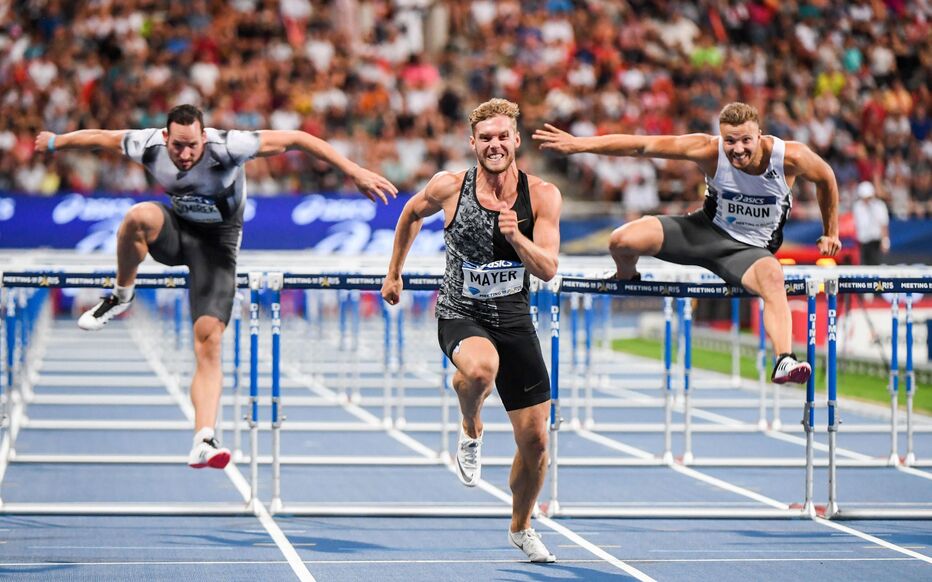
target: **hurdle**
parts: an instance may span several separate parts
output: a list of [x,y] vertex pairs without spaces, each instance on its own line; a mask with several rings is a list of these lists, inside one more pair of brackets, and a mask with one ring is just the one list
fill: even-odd
[[[43,327],[35,325],[39,317],[49,318],[47,303],[42,303],[51,288],[110,288],[115,280],[114,272],[61,272],[25,271],[21,272],[4,272],[0,278],[7,300],[5,324],[7,329],[5,349],[8,366],[6,377],[7,389],[15,387],[19,394],[17,407],[10,416],[10,430],[5,432],[0,461],[0,480],[9,464],[16,463],[170,464],[185,463],[185,457],[172,455],[94,455],[18,454],[15,450],[16,437],[22,428],[36,426],[43,429],[42,423],[23,422],[25,405],[38,400],[31,388],[36,379],[30,368],[30,358],[38,356],[44,349]],[[252,455],[253,473],[252,488],[246,487],[234,466],[227,472],[243,499],[243,503],[171,503],[107,502],[13,503],[0,501],[0,514],[16,515],[27,514],[104,515],[256,515],[264,510],[257,501],[257,455]],[[142,271],[137,275],[136,285],[139,290],[168,288],[183,289],[188,285],[186,272],[153,273]],[[168,373],[165,365],[150,356],[150,364],[159,371],[159,379],[169,391],[168,398],[152,399],[151,403],[179,403],[184,400],[177,378]],[[138,332],[134,337],[141,342],[149,341],[150,354],[156,354],[156,345],[145,338],[145,334]],[[33,299],[31,303],[21,299],[18,306],[13,300],[13,290],[21,298],[25,298],[28,291]],[[49,423],[50,427],[70,427],[62,423]],[[143,318],[146,306],[140,305],[138,310]],[[40,306],[44,306],[44,315],[36,317]],[[111,423],[108,427],[123,429],[123,425]],[[253,284],[257,292],[260,279],[255,278]],[[69,402],[78,403],[83,399],[73,397]],[[143,402],[137,398],[129,401],[136,404]],[[112,402],[126,402],[125,397]],[[186,430],[191,428],[189,419]],[[31,337],[34,329],[37,337]]]
[[[597,294],[608,295],[640,294],[645,295],[664,296],[671,301],[670,320],[672,319],[672,300],[692,295],[711,296],[721,293],[723,297],[732,297],[741,291],[718,283],[649,282],[635,283],[609,282],[582,278],[562,277],[548,284],[551,317],[550,322],[551,347],[550,354],[552,388],[554,392],[550,421],[552,433],[552,472],[559,466],[606,466],[679,466],[687,461],[686,454],[680,462],[673,457],[670,445],[655,457],[648,458],[591,460],[584,458],[560,458],[558,452],[558,432],[562,429],[561,404],[559,395],[560,351],[559,347],[560,331],[559,327],[562,293],[583,293],[581,303],[585,304],[585,297]],[[281,366],[282,337],[281,306],[280,291],[288,289],[328,289],[347,287],[351,297],[353,292],[373,292],[381,286],[382,275],[334,274],[300,274],[269,271],[258,273],[238,281],[240,285],[244,284],[250,289],[250,342],[252,346],[250,360],[250,410],[256,411],[259,403],[258,388],[252,393],[252,387],[258,385],[258,375],[260,351],[258,347],[258,337],[261,329],[258,320],[259,309],[257,296],[261,289],[272,292],[270,330],[272,335],[271,358],[272,371],[271,375],[272,387],[271,403],[273,412],[272,421],[268,429],[272,431],[273,443],[280,442],[280,431],[286,429],[289,423],[285,423],[284,408],[280,382],[282,373],[290,373]],[[427,507],[407,506],[384,507],[359,505],[345,506],[306,506],[284,503],[280,494],[280,465],[291,462],[298,464],[329,464],[335,461],[330,459],[291,459],[281,456],[278,445],[273,445],[272,457],[264,459],[257,454],[250,454],[250,463],[253,468],[260,462],[273,464],[273,488],[272,509],[277,513],[303,515],[503,515],[509,512],[499,505],[484,507],[437,506]],[[770,517],[781,518],[812,514],[812,509],[798,510],[793,508],[773,507],[775,508],[747,510],[741,509],[697,511],[693,512],[679,509],[661,511],[619,510],[628,512],[621,514],[636,517],[662,516],[667,517],[685,516],[700,517],[726,516],[731,517]],[[449,430],[450,424],[448,416],[444,416],[441,421],[430,426],[419,427],[410,422],[395,422],[400,418],[404,418],[404,406],[393,406],[393,395],[381,403],[388,406],[389,412],[377,423],[368,422],[360,423],[369,426],[368,430],[383,430],[400,438],[408,431],[433,429],[438,426],[441,430]],[[599,511],[589,511],[583,507],[567,507],[559,502],[557,495],[557,479],[555,475],[552,482],[551,500],[548,504],[548,512],[552,510],[554,515],[572,515],[585,516],[605,515]],[[305,401],[289,400],[291,402],[304,404],[337,403],[349,407],[353,406],[352,398],[340,397],[335,391],[326,392],[318,385],[317,395]],[[436,275],[405,275],[406,290],[434,290],[441,279]],[[79,513],[83,511],[101,512],[112,511],[116,513],[137,511],[141,512],[156,511],[145,507],[136,508],[123,506],[89,508],[86,504],[53,512],[72,511]],[[439,449],[429,455],[423,454],[418,462],[416,457],[400,460],[398,464],[432,464],[443,465],[449,462],[449,457],[442,454],[445,450]],[[814,348],[815,318],[814,306],[810,317],[809,344]],[[315,427],[294,424],[292,430],[327,430],[333,427],[322,424]],[[807,295],[811,292],[813,296],[818,292],[819,282],[815,280],[814,285],[805,281],[803,286]],[[392,320],[390,316],[382,316],[388,318],[386,330],[402,330],[403,326],[397,325],[400,318]],[[448,415],[449,397],[444,391],[437,396],[436,401],[445,402],[443,414]],[[834,340],[834,307],[830,306],[829,339]],[[250,501],[255,502],[255,492],[257,488],[258,475],[256,467],[251,474],[253,496]],[[35,512],[40,510],[13,506],[0,507],[0,512],[6,511],[12,507],[11,511]],[[394,341],[382,341],[391,349],[404,345],[403,336]],[[835,366],[833,345],[829,343],[829,373]],[[438,374],[437,388],[443,390],[449,376]],[[251,441],[256,444],[259,427],[250,425]],[[672,376],[669,362],[665,362],[664,377],[665,384]],[[845,466],[844,459],[838,464],[831,454],[828,460],[830,467]],[[807,398],[806,416],[811,417],[814,393],[812,399]],[[371,463],[372,459],[346,460],[346,464]],[[839,510],[835,514],[841,519],[857,513]],[[358,326],[352,325],[358,329],[349,340],[351,346],[359,339]],[[812,495],[808,494],[804,507],[813,508]],[[911,362],[911,341],[907,341],[907,362]],[[692,411],[692,406],[687,398],[684,402],[684,412]],[[703,459],[692,458],[690,464],[701,466]],[[684,364],[688,364],[688,347],[683,350]],[[257,411],[252,414],[253,423],[258,424]],[[691,451],[684,433],[685,451]],[[928,278],[919,278],[917,282],[928,284]],[[837,427],[838,417],[828,423]],[[444,360],[438,356],[437,362],[442,368]],[[684,322],[690,320],[687,316],[684,304]],[[830,428],[830,449],[834,439]],[[684,388],[688,390],[689,380],[684,380]],[[397,394],[404,395],[403,384]],[[611,508],[592,508],[596,510],[614,510]],[[834,393],[830,393],[830,402],[834,401]],[[18,292],[16,297],[25,296],[23,292]],[[254,444],[251,450],[256,452],[258,447]],[[104,282],[98,279],[97,284],[103,286]],[[832,493],[830,499],[838,504]],[[591,393],[594,389],[591,385],[587,388]],[[830,404],[830,411],[834,411],[834,404]],[[189,513],[181,508],[178,513]],[[9,337],[10,327],[4,335]],[[830,289],[828,279],[825,288]],[[12,352],[8,349],[7,360]],[[907,323],[907,334],[911,329]],[[808,427],[813,428],[811,419]],[[807,472],[811,471],[807,462]],[[510,464],[511,459],[503,460]],[[17,354],[24,353],[21,348]],[[391,423],[384,422],[387,417]],[[913,364],[907,363],[907,369]],[[491,465],[495,459],[489,459]],[[734,464],[741,465],[735,459]],[[906,319],[911,322],[909,314]],[[671,431],[669,425],[665,430]],[[389,370],[392,364],[388,361]]]

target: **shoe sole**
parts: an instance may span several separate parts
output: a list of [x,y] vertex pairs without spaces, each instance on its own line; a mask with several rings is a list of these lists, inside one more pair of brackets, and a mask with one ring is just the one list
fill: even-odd
[[772,382],[776,384],[795,383],[801,384],[807,382],[811,374],[811,369],[808,364],[803,364],[791,369],[787,375],[779,379],[772,379]]
[[[551,554],[548,557],[542,560],[533,560],[529,558],[529,562],[534,563],[555,563],[556,559],[555,555]],[[509,531],[508,539],[511,545],[515,548],[524,553],[523,548],[517,544],[511,536]]]
[[228,464],[231,458],[230,452],[220,452],[209,459],[206,463],[191,464],[187,465],[191,468],[199,469],[208,467],[218,469],[224,469]]

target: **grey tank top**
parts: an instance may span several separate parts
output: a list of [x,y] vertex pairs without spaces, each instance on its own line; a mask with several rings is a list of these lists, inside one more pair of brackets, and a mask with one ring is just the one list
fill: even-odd
[[[454,217],[443,233],[446,246],[446,268],[436,308],[436,314],[439,319],[470,319],[487,326],[526,329],[533,329],[529,314],[529,278],[518,254],[498,229],[498,212],[481,206],[476,195],[476,182],[477,168],[473,167],[465,173]],[[516,200],[512,208],[517,214],[519,232],[533,240],[534,219],[531,204],[527,175],[519,171]]]

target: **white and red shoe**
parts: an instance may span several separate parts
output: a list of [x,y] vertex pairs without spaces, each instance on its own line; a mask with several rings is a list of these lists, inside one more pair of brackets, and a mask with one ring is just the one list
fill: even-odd
[[795,383],[802,384],[807,382],[811,374],[811,367],[808,362],[801,362],[797,361],[795,354],[783,354],[778,360],[774,368],[771,379],[772,383],[781,384],[790,382]]
[[219,469],[225,468],[231,459],[231,454],[229,449],[223,448],[211,432],[206,435],[201,435],[201,430],[198,434],[201,438],[195,437],[195,441],[190,453],[189,458],[188,465],[192,468],[198,469],[207,467]]

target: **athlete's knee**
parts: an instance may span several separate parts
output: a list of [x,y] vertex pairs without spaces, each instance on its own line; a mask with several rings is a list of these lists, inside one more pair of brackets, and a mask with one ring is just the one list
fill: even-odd
[[221,350],[223,326],[218,320],[206,317],[198,319],[194,326],[194,337],[195,351],[198,358],[203,358],[212,359],[219,358]]
[[782,269],[776,261],[768,261],[759,265],[756,273],[758,285],[760,286],[760,294],[764,296],[785,296],[784,279],[784,275]]
[[651,254],[658,252],[662,243],[662,228],[658,220],[653,217],[645,217],[615,229],[610,236],[609,247],[612,255],[628,255]]
[[631,251],[636,241],[636,237],[632,235],[631,230],[625,225],[614,230],[610,236],[609,247],[611,254],[626,254],[626,251]]
[[139,203],[130,208],[123,220],[121,226],[121,231],[125,234],[133,236],[146,235],[160,228],[162,220],[161,208],[151,203]]
[[515,432],[515,441],[522,453],[527,458],[538,458],[546,454],[548,443],[548,437],[546,429],[534,427]]
[[493,384],[498,371],[499,362],[497,356],[492,356],[472,361],[460,368],[460,370],[466,382],[470,387],[477,388],[485,388],[489,387]]

